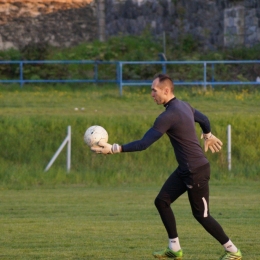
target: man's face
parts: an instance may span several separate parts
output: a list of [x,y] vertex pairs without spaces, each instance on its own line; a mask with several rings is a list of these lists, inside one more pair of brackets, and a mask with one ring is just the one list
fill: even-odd
[[154,100],[158,105],[163,104],[165,104],[166,103],[165,98],[166,100],[165,89],[162,89],[158,87],[159,80],[158,78],[154,80],[151,87],[151,95]]

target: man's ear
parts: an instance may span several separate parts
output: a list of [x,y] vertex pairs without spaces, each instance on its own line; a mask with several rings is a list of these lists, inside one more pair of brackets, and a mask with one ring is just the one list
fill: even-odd
[[170,88],[166,87],[164,89],[164,94],[167,95],[168,95],[170,90],[168,89]]

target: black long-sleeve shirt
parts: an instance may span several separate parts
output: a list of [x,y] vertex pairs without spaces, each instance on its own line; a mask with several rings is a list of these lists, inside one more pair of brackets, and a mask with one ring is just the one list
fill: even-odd
[[156,119],[153,125],[145,134],[142,139],[126,144],[122,145],[122,152],[128,152],[141,151],[147,148],[161,137],[165,132],[168,136],[173,147],[177,161],[181,170],[184,171],[189,170],[191,171],[209,162],[208,161],[203,152],[196,134],[195,126],[195,122],[199,123],[201,128],[204,133],[210,133],[210,122],[206,116],[197,110],[193,108],[187,103],[176,98],[172,98],[168,103],[164,105],[166,109]]

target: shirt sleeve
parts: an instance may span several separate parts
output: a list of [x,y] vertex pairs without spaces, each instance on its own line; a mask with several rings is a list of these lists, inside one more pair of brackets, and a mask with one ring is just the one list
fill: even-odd
[[211,131],[210,122],[207,116],[206,116],[199,111],[195,109],[194,112],[194,118],[195,122],[199,123],[200,126],[204,134],[205,133],[209,133]]
[[131,142],[127,144],[122,145],[122,152],[128,152],[141,151],[146,149],[161,137],[163,134],[153,128],[150,128],[145,134],[142,139]]

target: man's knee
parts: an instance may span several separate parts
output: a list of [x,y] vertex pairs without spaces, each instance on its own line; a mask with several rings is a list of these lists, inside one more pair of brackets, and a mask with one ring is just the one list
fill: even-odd
[[168,208],[170,205],[171,204],[157,197],[156,198],[154,202],[155,205],[157,209]]
[[200,223],[203,225],[204,222],[207,222],[210,215],[209,214],[197,213],[193,213],[194,218]]

